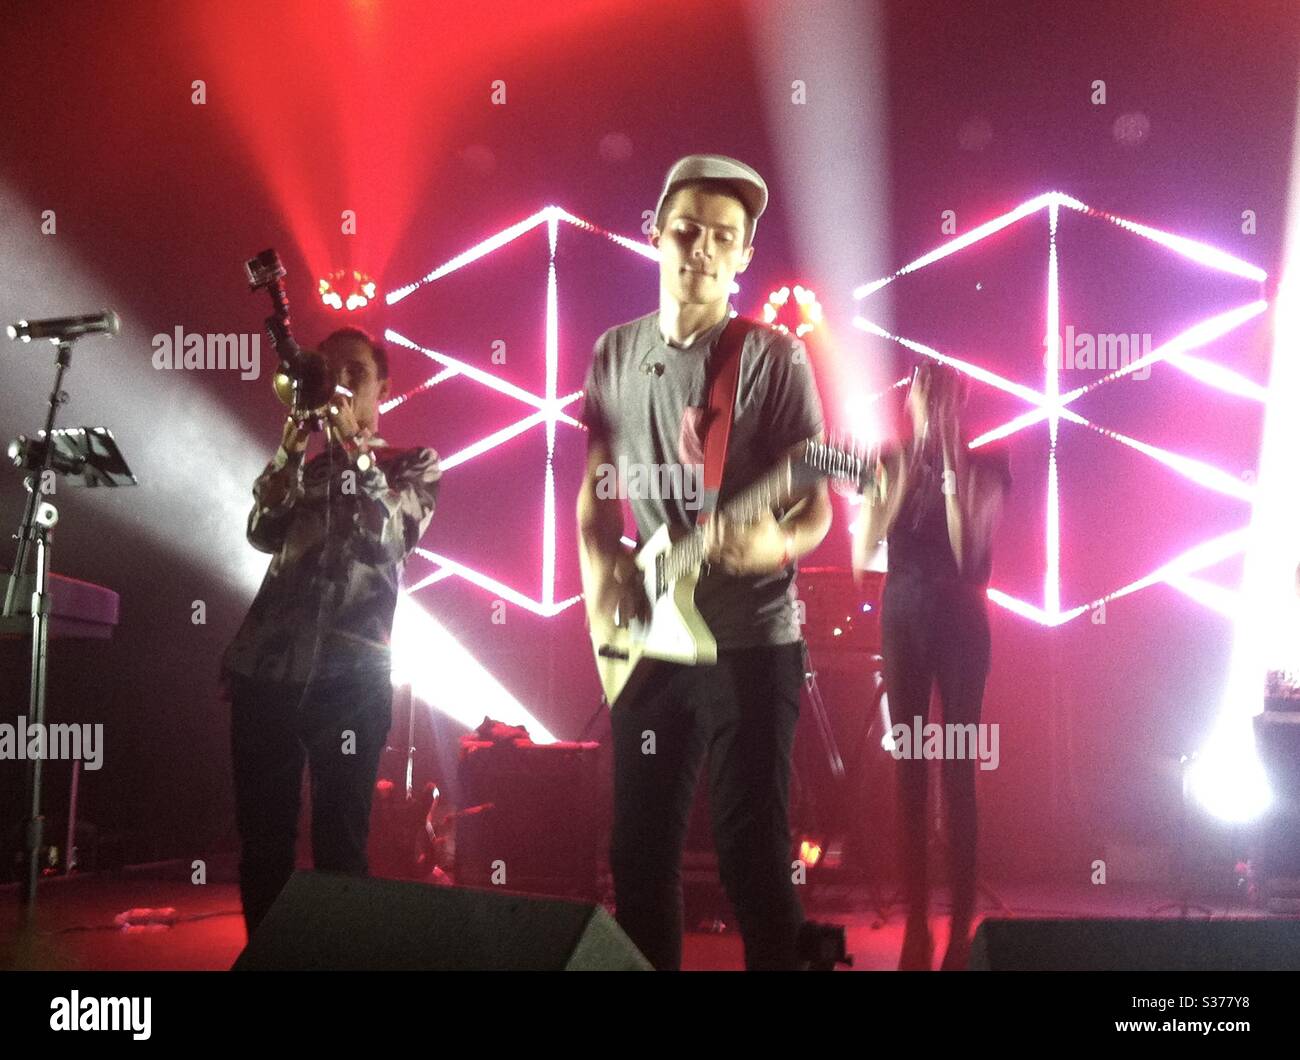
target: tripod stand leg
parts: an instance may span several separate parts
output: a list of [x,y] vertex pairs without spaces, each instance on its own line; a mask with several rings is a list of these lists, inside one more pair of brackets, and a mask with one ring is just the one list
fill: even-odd
[[[35,529],[36,539],[36,586],[32,601],[32,652],[29,709],[32,725],[43,731],[45,716],[46,669],[50,604],[48,581],[50,547],[47,538],[48,527],[40,526]],[[30,763],[29,811],[25,831],[25,850],[27,865],[21,896],[28,922],[34,920],[37,884],[39,879],[43,842],[43,818],[41,814],[41,789],[43,777],[43,756],[37,756]]]

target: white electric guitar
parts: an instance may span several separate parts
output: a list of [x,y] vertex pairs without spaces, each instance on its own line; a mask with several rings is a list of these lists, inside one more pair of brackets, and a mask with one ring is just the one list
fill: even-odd
[[[673,533],[667,524],[660,527],[638,552],[636,561],[651,608],[649,620],[616,625],[607,636],[593,631],[596,662],[606,701],[611,707],[651,669],[650,659],[689,665],[714,664],[717,658],[717,644],[694,603],[694,593],[704,562],[704,532],[702,526]],[[785,458],[775,469],[731,499],[721,510],[726,519],[744,525],[755,521],[764,513],[786,504],[823,476],[843,481],[860,490],[870,485],[875,469],[876,455],[812,440],[805,442],[801,454]]]

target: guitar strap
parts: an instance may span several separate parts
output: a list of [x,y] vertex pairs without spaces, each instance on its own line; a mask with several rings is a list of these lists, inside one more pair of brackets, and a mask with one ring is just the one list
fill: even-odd
[[697,522],[703,525],[716,508],[720,491],[737,396],[744,338],[753,323],[739,316],[733,316],[723,329],[709,362],[707,405],[705,420],[703,496]]

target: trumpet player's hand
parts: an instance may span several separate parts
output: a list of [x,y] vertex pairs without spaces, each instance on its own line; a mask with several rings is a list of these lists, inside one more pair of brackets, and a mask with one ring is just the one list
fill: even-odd
[[276,509],[288,503],[294,494],[301,469],[301,461],[297,459],[307,449],[311,432],[310,427],[291,416],[286,417],[281,438],[281,448],[289,459],[283,461],[278,451],[271,467],[258,479],[254,487],[254,494],[260,509]]
[[352,397],[337,392],[331,397],[328,409],[330,420],[345,444],[352,445],[363,440],[361,430],[357,422],[353,409]]
[[306,424],[295,420],[293,416],[288,416],[283,429],[281,443],[286,453],[295,454],[304,452],[308,445],[311,433],[310,427]]

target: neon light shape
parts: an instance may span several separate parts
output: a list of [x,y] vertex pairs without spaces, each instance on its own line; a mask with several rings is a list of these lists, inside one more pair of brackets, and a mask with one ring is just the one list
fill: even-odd
[[1262,297],[1200,321],[1156,348],[1089,384],[1061,394],[1059,386],[1060,346],[1060,302],[1057,234],[1060,208],[1065,207],[1109,222],[1205,267],[1263,284],[1269,278],[1264,270],[1208,245],[1095,209],[1061,192],[1049,192],[1036,197],[909,262],[892,274],[854,289],[853,298],[859,302],[900,278],[974,245],[985,238],[1043,210],[1048,212],[1047,341],[1044,390],[1040,391],[1005,378],[977,364],[892,333],[860,314],[853,319],[856,327],[956,369],[1029,405],[1029,409],[970,441],[973,449],[1046,421],[1049,433],[1043,604],[1039,606],[990,587],[989,599],[1016,614],[1049,627],[1064,624],[1096,606],[1155,584],[1166,584],[1225,615],[1236,614],[1235,594],[1196,577],[1194,573],[1245,550],[1245,531],[1231,533],[1194,547],[1145,576],[1085,604],[1061,607],[1059,477],[1057,458],[1059,424],[1063,420],[1088,429],[1144,455],[1206,489],[1253,504],[1257,493],[1254,484],[1205,462],[1146,443],[1091,422],[1069,407],[1079,398],[1151,364],[1165,362],[1199,382],[1233,396],[1264,403],[1267,389],[1220,365],[1192,356],[1190,351],[1209,344],[1264,312],[1270,304]]
[[514,422],[440,459],[442,470],[449,471],[538,426],[545,429],[546,455],[543,473],[541,593],[537,598],[451,557],[418,547],[415,554],[436,565],[436,573],[418,580],[407,592],[425,589],[453,575],[543,617],[552,617],[581,600],[580,595],[556,599],[556,521],[554,455],[558,425],[583,430],[581,423],[566,410],[583,396],[581,390],[563,395],[558,394],[559,363],[557,250],[560,221],[601,237],[654,263],[660,259],[656,248],[602,228],[553,204],[494,234],[430,271],[422,278],[386,294],[389,306],[545,225],[549,254],[546,283],[545,378],[543,393],[538,394],[444,352],[421,344],[389,328],[384,335],[387,340],[425,355],[442,370],[409,391],[386,401],[380,411],[395,409],[450,378],[462,376],[520,402],[530,411]]

